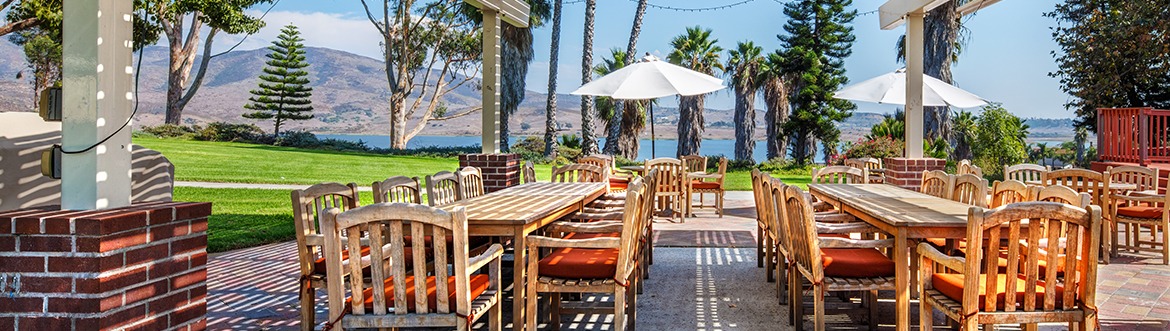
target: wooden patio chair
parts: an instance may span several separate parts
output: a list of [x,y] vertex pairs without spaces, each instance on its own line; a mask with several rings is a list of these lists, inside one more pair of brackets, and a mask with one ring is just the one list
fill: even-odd
[[686,200],[690,187],[685,165],[680,160],[671,158],[657,158],[645,161],[645,168],[647,172],[657,169],[656,183],[658,187],[656,194],[656,211],[670,211],[670,219],[674,220],[677,215],[681,215],[680,222],[684,222],[689,213],[687,209],[688,202]]
[[[577,233],[601,233],[596,236],[580,236],[572,235],[560,238],[533,235],[528,238],[526,248],[531,256],[539,256],[541,249],[553,249],[552,253],[541,259],[529,259],[527,279],[527,304],[526,329],[536,330],[538,293],[548,293],[552,300],[550,325],[555,329],[559,329],[560,293],[604,293],[613,295],[613,306],[611,311],[614,315],[612,330],[625,330],[635,324],[636,292],[637,282],[641,282],[636,261],[645,231],[642,230],[648,220],[642,209],[648,206],[645,185],[639,180],[634,180],[628,189],[624,216],[621,223],[589,224],[561,223],[555,231]],[[613,237],[612,233],[618,233],[618,237]]]
[[815,225],[814,214],[807,193],[794,186],[787,186],[784,195],[784,216],[782,220],[788,227],[788,245],[793,263],[789,271],[789,289],[791,307],[795,309],[794,317],[796,323],[803,323],[803,290],[802,279],[807,279],[812,285],[815,330],[825,330],[825,301],[824,293],[838,291],[865,291],[865,302],[869,309],[868,321],[871,330],[877,327],[876,305],[877,290],[895,290],[895,263],[876,248],[893,247],[893,240],[858,240],[819,236]]
[[869,176],[868,174],[869,183],[879,184],[884,183],[884,170],[881,159],[880,159],[870,157],[845,159],[844,164],[851,167],[868,170]]
[[964,159],[959,162],[956,169],[956,175],[972,174],[983,178],[983,172],[981,168],[975,165],[969,160]]
[[468,199],[480,196],[486,193],[485,191],[482,172],[479,168],[468,166],[457,171],[456,174],[460,183],[463,195],[461,199]]
[[959,175],[953,176],[951,193],[949,199],[955,201],[967,204],[986,208],[988,204],[988,187],[987,180],[979,176],[970,174]]
[[[959,322],[964,330],[976,330],[981,323],[987,329],[996,324],[1026,324],[1024,329],[1034,329],[1036,323],[1047,322],[1069,323],[1069,329],[1094,330],[1097,324],[1097,309],[1095,304],[1097,263],[1092,259],[1078,259],[1077,256],[1096,256],[1099,250],[1101,209],[1095,205],[1084,209],[1055,202],[1024,202],[989,210],[973,206],[969,211],[969,223],[966,240],[969,246],[965,257],[947,256],[928,244],[918,245],[921,286],[920,321],[924,330],[931,329],[934,308],[938,308],[949,318]],[[1048,266],[1062,262],[1068,267],[1063,276],[1058,276],[1056,268],[1048,268],[1041,274],[1038,260],[1043,255]],[[1039,242],[1043,237],[1050,241],[1064,240],[1067,244],[1047,247],[1048,254],[1041,255]],[[937,263],[957,273],[935,273],[932,264]],[[1002,251],[1007,251],[1008,262],[1001,273],[999,257]],[[1047,223],[1045,231],[1028,231],[1032,224]],[[1030,226],[1021,226],[1027,219]]]
[[[1093,205],[1102,206],[1109,206],[1110,174],[1107,170],[1103,173],[1085,169],[1056,169],[1045,174],[1044,182],[1045,186],[1059,185],[1068,187],[1080,193],[1089,193]],[[1108,239],[1109,233],[1117,233],[1112,231],[1102,231],[1102,235],[1106,236],[1099,242],[1104,246],[1099,250],[1102,254],[1102,262],[1106,264],[1110,263],[1112,246],[1116,240]],[[1106,229],[1115,229],[1116,227],[1109,218],[1103,218],[1102,225]]]
[[939,170],[934,170],[932,171],[923,171],[922,183],[920,188],[920,192],[926,194],[937,197],[946,199],[950,199],[952,195],[953,183],[953,176]]
[[531,183],[536,182],[536,175],[534,165],[531,161],[525,161],[522,167],[522,183]]
[[462,182],[456,174],[448,171],[441,171],[433,175],[427,175],[425,178],[426,187],[428,198],[428,204],[431,206],[439,206],[449,204],[464,199],[464,191]]
[[[1130,166],[1109,168],[1110,183],[1120,182],[1136,184],[1137,188],[1132,192],[1115,192],[1110,195],[1109,219],[1113,227],[1108,229],[1110,238],[1114,240],[1110,254],[1116,255],[1120,247],[1136,252],[1141,251],[1161,253],[1163,257],[1163,264],[1170,264],[1170,213],[1166,213],[1166,207],[1170,205],[1170,194],[1158,196],[1158,170],[1153,168]],[[1147,241],[1141,239],[1142,229],[1148,227],[1151,239]],[[1126,229],[1124,240],[1118,244],[1116,237],[1120,229]],[[1161,231],[1161,241],[1157,241],[1159,231]]]
[[686,155],[679,158],[685,165],[687,173],[700,172],[706,173],[707,167],[707,162],[708,158],[704,156],[696,155]]
[[1003,181],[995,181],[992,186],[992,193],[988,204],[990,208],[995,208],[1006,205],[1020,202],[1033,201],[1035,198],[1031,187],[1021,181],[1015,180],[1007,180]]
[[564,183],[575,182],[608,182],[608,173],[604,168],[589,164],[574,163],[559,167],[553,167],[551,180],[554,182]]
[[812,183],[825,184],[864,184],[869,183],[869,174],[868,169],[845,166],[829,166],[820,168],[814,168],[812,172]]
[[372,182],[373,199],[374,203],[395,202],[422,204],[421,193],[422,188],[417,177],[395,176],[382,181]]
[[1043,182],[1044,174],[1052,170],[1050,166],[1043,166],[1035,164],[1019,164],[1010,166],[1004,165],[1004,180],[1014,180],[1025,183],[1034,182]]
[[[504,249],[497,243],[478,256],[470,256],[468,249],[467,220],[463,207],[450,212],[423,205],[399,203],[381,203],[344,211],[333,209],[328,211],[324,229],[325,255],[328,268],[328,297],[331,326],[345,328],[453,327],[458,330],[470,330],[473,322],[487,315],[489,330],[501,330],[501,258]],[[370,249],[369,261],[388,261],[388,263],[372,263],[367,267],[344,262],[344,252],[384,246],[390,247],[388,254],[376,249]],[[434,245],[432,259],[427,259],[425,243],[417,240],[407,243],[405,236],[422,237],[430,235],[437,241],[446,241],[445,237],[453,237],[454,246]],[[351,281],[347,292],[343,280],[343,269],[356,277],[369,278],[370,282]],[[361,237],[369,238],[368,246],[360,241]],[[480,272],[486,267],[487,274]],[[403,229],[409,223],[408,231]]]
[[592,154],[578,159],[577,163],[590,164],[603,168],[608,174],[608,179],[610,184],[609,191],[615,193],[624,192],[630,181],[633,177],[630,173],[619,172],[616,166],[614,157],[603,154]]
[[296,234],[298,262],[300,266],[299,293],[301,312],[301,330],[311,330],[316,326],[315,317],[316,289],[326,287],[327,281],[326,272],[327,268],[322,250],[323,237],[321,225],[326,221],[324,211],[331,208],[339,208],[345,210],[356,208],[359,202],[356,184],[320,183],[301,190],[291,190],[291,197]]
[[[766,217],[770,217],[770,213],[765,208],[765,197],[769,196],[770,192],[765,187],[766,174],[762,172],[756,167],[751,172],[752,187],[754,202],[756,208],[757,234],[757,267],[761,268],[765,268],[765,256],[766,256],[765,247],[769,247],[773,244],[766,244],[769,222],[766,221]],[[773,277],[769,268],[768,278],[769,282],[773,281]]]
[[[709,174],[697,175],[691,175],[692,180],[691,185],[692,189],[692,193],[699,195],[699,201],[698,208],[710,207],[714,207],[719,217],[723,218],[724,186],[724,181],[728,160],[725,158],[720,158],[718,165],[717,172]],[[715,198],[714,204],[710,206],[704,204],[702,196],[707,193],[714,194]],[[706,180],[711,178],[711,182]],[[690,197],[686,200],[691,201]]]

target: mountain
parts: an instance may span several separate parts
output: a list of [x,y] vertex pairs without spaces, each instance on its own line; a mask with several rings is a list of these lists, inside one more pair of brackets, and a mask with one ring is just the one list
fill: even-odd
[[[383,63],[379,60],[333,49],[308,47],[306,53],[315,117],[306,121],[293,121],[285,126],[290,129],[303,129],[319,133],[384,134],[389,124],[387,105],[389,93]],[[251,90],[257,88],[258,77],[266,59],[267,49],[233,51],[211,60],[202,86],[184,112],[184,124],[197,124],[216,121],[239,123],[255,123],[268,131],[271,127],[271,121],[258,122],[241,117]],[[168,61],[168,50],[163,47],[149,47],[144,50],[141,75],[139,79],[140,103],[135,122],[140,125],[156,125],[162,123],[164,116]],[[7,41],[0,41],[0,111],[17,111],[32,108],[31,84],[27,76],[20,80],[14,79],[17,72],[26,69],[21,49]],[[530,90],[512,118],[513,135],[542,135],[544,128],[546,95]],[[479,135],[481,118],[477,114],[444,121],[432,121],[421,131],[422,135]],[[473,80],[442,97],[441,103],[451,114],[480,106],[479,80]],[[734,138],[733,109],[706,109],[706,138],[729,139]],[[866,133],[873,124],[881,121],[883,115],[870,113],[857,113],[839,125],[843,141],[854,141]],[[580,97],[558,93],[557,119],[563,127],[573,130],[580,127]],[[659,138],[674,138],[678,113],[676,108],[658,106],[655,110],[655,129]],[[763,109],[757,111],[757,137],[763,140]],[[597,121],[598,135],[603,136],[604,123]],[[415,102],[413,97],[407,99],[407,106]],[[421,73],[416,76],[416,82],[421,83]],[[529,86],[540,90],[545,86]],[[642,135],[650,135],[647,128]]]

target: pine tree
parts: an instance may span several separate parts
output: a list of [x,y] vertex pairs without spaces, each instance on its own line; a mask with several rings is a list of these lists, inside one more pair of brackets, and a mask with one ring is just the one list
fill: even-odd
[[269,59],[260,77],[259,89],[250,91],[253,96],[249,98],[250,103],[243,107],[256,112],[242,114],[243,117],[253,119],[274,119],[274,135],[279,135],[282,123],[286,120],[305,120],[313,118],[310,96],[313,88],[306,86],[309,82],[308,73],[303,69],[309,65],[305,61],[303,41],[296,26],[290,24],[282,29],[282,33],[269,49],[273,52],[267,55]]
[[836,145],[840,132],[835,123],[849,117],[856,106],[848,101],[834,98],[832,94],[849,81],[845,75],[844,59],[851,54],[851,46],[855,39],[850,24],[857,14],[856,10],[848,9],[852,0],[805,0],[786,3],[783,11],[789,18],[784,27],[786,34],[778,36],[782,44],[783,70],[792,74],[791,93],[792,114],[783,127],[792,140],[792,156],[798,164],[808,164],[816,151],[816,141],[824,142],[826,147]]

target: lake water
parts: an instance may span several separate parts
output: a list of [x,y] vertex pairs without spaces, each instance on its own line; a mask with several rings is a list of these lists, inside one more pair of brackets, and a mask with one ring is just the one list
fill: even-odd
[[[431,146],[438,146],[443,147],[477,145],[482,141],[480,136],[425,136],[419,135],[410,140],[406,148],[417,148]],[[704,139],[700,146],[700,155],[723,155],[730,158],[734,156],[734,140]],[[382,135],[350,135],[318,134],[319,139],[329,138],[353,141],[363,141],[371,147],[385,148],[389,146],[389,137]],[[658,139],[656,146],[656,155],[660,157],[667,156],[674,157],[677,146],[677,140]],[[638,160],[652,159],[651,139],[641,139]],[[756,142],[756,147],[753,156],[758,163],[766,160],[766,143],[762,140]],[[816,157],[818,163],[823,157],[819,150]],[[603,146],[605,139],[600,139],[599,146]]]

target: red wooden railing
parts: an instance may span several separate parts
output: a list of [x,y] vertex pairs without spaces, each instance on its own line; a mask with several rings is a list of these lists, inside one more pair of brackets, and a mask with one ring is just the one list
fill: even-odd
[[1150,163],[1170,163],[1170,110],[1163,110],[1147,108],[1106,108],[1098,109],[1097,135],[1098,139],[1098,160],[1109,161],[1135,163],[1146,165]]

